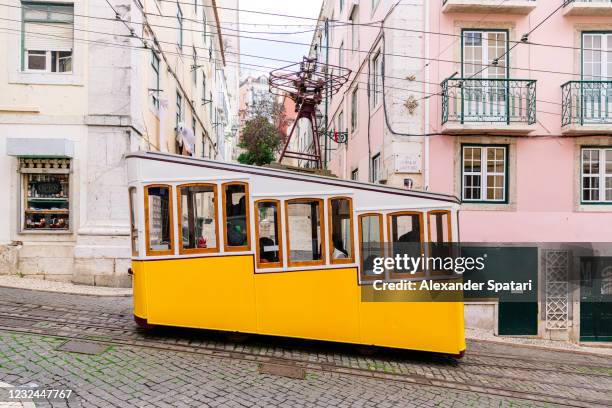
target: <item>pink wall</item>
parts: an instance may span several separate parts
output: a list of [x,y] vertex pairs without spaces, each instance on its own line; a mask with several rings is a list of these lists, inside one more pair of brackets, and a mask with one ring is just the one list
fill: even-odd
[[[519,44],[510,54],[511,78],[537,79],[537,128],[528,136],[516,137],[516,145],[509,146],[516,156],[515,166],[510,159],[510,173],[515,173],[515,185],[510,187],[509,193],[516,206],[487,204],[477,209],[467,206],[462,211],[460,220],[461,238],[464,242],[475,241],[557,242],[562,241],[612,241],[612,206],[583,206],[589,209],[579,208],[577,161],[580,144],[605,143],[612,146],[612,138],[608,136],[584,138],[561,137],[561,85],[567,81],[580,79],[580,52],[576,50]],[[489,14],[442,13],[442,0],[430,1],[430,31],[452,34],[460,34],[460,27],[475,28],[506,28],[511,24],[510,40],[520,40],[521,36],[544,19],[560,4],[562,0],[539,0],[535,9],[529,15]],[[531,42],[580,47],[580,31],[585,30],[612,30],[612,17],[565,17],[561,9],[529,36]],[[430,191],[459,194],[457,186],[460,180],[459,167],[455,165],[460,159],[457,140],[463,136],[448,136],[431,137]],[[430,69],[430,82],[440,83],[456,71],[461,72],[460,37],[429,35],[429,54],[431,58],[457,62],[432,62]],[[441,96],[428,99],[431,115],[429,130],[433,132],[441,131]],[[496,143],[496,137],[492,136],[481,142]],[[440,87],[432,85],[431,92],[440,92]],[[547,73],[534,70],[557,71],[562,73]],[[596,207],[600,212],[592,212]]]

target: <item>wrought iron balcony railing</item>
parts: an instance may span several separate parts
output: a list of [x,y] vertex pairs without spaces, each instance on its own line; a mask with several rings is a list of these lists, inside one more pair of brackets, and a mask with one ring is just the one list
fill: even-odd
[[442,83],[442,123],[484,123],[489,122],[509,124],[520,123],[530,125],[536,123],[536,80],[517,79],[449,78]]
[[569,81],[561,86],[562,90],[562,126],[572,125],[607,124],[612,125],[612,81]]

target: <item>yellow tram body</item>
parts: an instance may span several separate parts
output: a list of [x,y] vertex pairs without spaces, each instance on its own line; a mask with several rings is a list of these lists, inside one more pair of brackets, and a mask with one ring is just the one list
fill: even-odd
[[[463,302],[365,301],[361,297],[364,285],[372,285],[371,277],[363,275],[364,261],[360,261],[362,222],[374,212],[382,235],[390,228],[392,215],[405,210],[418,214],[420,236],[432,236],[425,221],[432,213],[448,214],[448,238],[457,236],[457,200],[450,196],[410,191],[273,169],[254,167],[148,152],[130,154],[127,158],[132,220],[134,316],[147,324],[218,330],[420,350],[459,355],[465,350]],[[217,194],[228,182],[246,184],[247,234],[247,244],[234,252],[228,242],[228,228],[221,227],[207,235],[207,244],[191,251],[180,247],[190,240],[186,229],[176,225],[197,218],[178,214],[178,207],[187,202],[182,194],[177,200],[181,185],[206,183],[214,205],[210,207],[211,224],[230,224]],[[298,254],[291,246],[300,240],[288,229],[294,219],[304,224],[301,218],[290,218],[289,204],[309,198],[314,202],[320,199],[318,224],[312,237],[319,233],[319,261],[297,261],[290,259]],[[330,199],[350,197],[350,217],[344,220],[344,236],[353,248],[335,259],[337,252],[325,235],[332,236],[335,213]],[[169,236],[161,248],[152,244],[161,234],[147,223],[159,222],[151,207],[159,208],[159,200],[143,200],[151,190],[148,186],[168,186],[168,205],[161,205],[168,211],[168,221],[161,224]],[[249,213],[266,208],[260,202],[275,204],[276,245],[263,245],[261,237],[256,241],[264,223]],[[278,252],[271,263],[261,258],[265,247]],[[370,197],[361,198],[360,191],[365,191]],[[308,221],[318,217],[311,212]]]

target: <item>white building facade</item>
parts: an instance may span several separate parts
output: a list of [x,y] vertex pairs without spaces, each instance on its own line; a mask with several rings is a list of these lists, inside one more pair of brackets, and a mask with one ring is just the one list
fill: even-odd
[[155,0],[120,2],[113,0],[23,2],[10,0],[0,10],[6,28],[0,35],[0,150],[0,173],[6,192],[0,199],[0,273],[107,286],[127,286],[131,284],[128,272],[130,260],[128,196],[123,155],[130,151],[145,149],[222,159],[231,157],[224,143],[232,122],[231,95],[227,92],[222,34],[215,0],[198,0],[191,4]]

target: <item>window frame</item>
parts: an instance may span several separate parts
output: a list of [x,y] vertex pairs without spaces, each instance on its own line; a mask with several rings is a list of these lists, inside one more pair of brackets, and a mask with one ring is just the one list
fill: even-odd
[[[373,58],[371,60],[372,83],[371,92],[371,98],[370,102],[372,110],[376,108],[381,104],[382,100],[381,93],[382,95],[382,53],[380,47],[375,53]],[[374,112],[370,112],[371,115]]]
[[[251,250],[250,213],[250,203],[249,184],[246,182],[232,181],[221,184],[222,206],[223,239],[223,248],[224,252],[247,252]],[[243,246],[229,246],[228,241],[227,226],[226,195],[225,191],[227,187],[233,185],[243,185],[245,188],[245,200],[246,230],[247,244]]]
[[361,280],[367,281],[371,281],[385,278],[385,273],[378,275],[369,276],[365,275],[365,269],[363,263],[363,242],[362,237],[363,231],[362,222],[362,218],[369,217],[378,217],[379,221],[379,226],[380,242],[381,246],[380,251],[380,255],[383,259],[385,256],[385,245],[384,222],[384,217],[383,213],[375,212],[366,212],[358,215],[358,230],[359,252],[359,265],[360,271],[359,273]]
[[[381,155],[382,154],[378,153],[374,155],[373,155],[370,160],[370,166],[371,170],[370,172],[370,176],[372,183],[379,183],[382,178],[381,156]],[[379,174],[377,175],[381,178],[377,179],[375,177],[375,171],[374,162],[377,161],[378,163]]]
[[[326,240],[325,227],[326,223],[324,217],[325,213],[324,209],[325,203],[323,199],[319,198],[311,198],[301,197],[299,198],[289,199],[284,201],[285,219],[286,246],[287,260],[287,267],[314,266],[326,265]],[[291,246],[289,228],[290,230],[289,221],[289,206],[291,203],[310,202],[314,201],[319,202],[320,232],[321,230],[321,259],[312,261],[291,261]]]
[[359,168],[356,168],[351,171],[351,180],[354,181],[359,181]]
[[351,55],[358,53],[359,47],[359,21],[358,23],[359,17],[359,7],[356,2],[352,7],[348,19],[350,23],[351,29]]
[[[386,213],[387,229],[387,242],[390,249],[390,257],[396,257],[393,248],[394,241],[392,239],[392,217],[396,216],[413,215],[419,215],[420,231],[420,240],[421,248],[420,255],[424,257],[425,253],[424,230],[425,229],[424,216],[423,211],[407,210]],[[391,279],[402,278],[408,276],[412,278],[420,278],[425,277],[426,268],[423,268],[422,270],[413,274],[410,272],[397,272],[393,269],[389,274]]]
[[160,63],[161,63],[160,59],[155,51],[156,50],[151,50],[151,56],[152,56],[150,64],[154,72],[156,87],[157,89],[151,90],[152,94],[152,100],[154,108],[159,109],[160,105]]
[[[488,144],[466,143],[461,143],[460,160],[460,195],[462,202],[480,204],[509,204],[509,155],[510,145],[504,144]],[[464,180],[464,170],[465,148],[471,148],[469,147],[485,148],[504,148],[504,158],[505,162],[504,169],[504,200],[499,200],[483,199],[483,191],[486,197],[486,190],[487,184],[483,182],[488,172],[483,172],[483,166],[482,161],[483,155],[481,152],[481,194],[479,199],[466,199],[464,196],[464,189],[465,185]],[[486,159],[485,161],[485,169],[486,167]]]
[[[503,56],[505,61],[505,79],[510,78],[510,30],[506,29],[486,28],[461,28],[461,35],[460,51],[461,59],[461,78],[465,77],[465,40],[467,32],[492,33],[505,33],[505,52]],[[491,61],[486,61],[482,60],[487,64],[482,64],[478,70],[482,69],[484,65],[485,69],[480,74],[484,73],[488,74],[491,67]],[[482,47],[484,56],[485,51],[488,59],[488,39],[486,48],[483,41]],[[488,75],[486,76],[482,75],[479,77],[473,77],[476,79],[480,79],[495,78]]]
[[[254,201],[254,211],[256,252],[255,257],[256,265],[258,269],[282,268],[284,260],[283,251],[282,221],[283,217],[281,211],[281,201],[277,199],[262,199]],[[260,263],[259,228],[259,210],[258,205],[261,203],[274,203],[277,207],[277,221],[276,230],[278,237],[278,255],[279,261],[270,263]]]
[[[598,35],[602,36],[602,40],[607,36],[611,37],[609,40],[612,41],[612,34],[612,30],[600,30],[592,31],[586,30],[580,32],[580,67],[581,75],[580,79],[584,82],[585,72],[585,52],[586,50],[590,51],[597,50],[593,48],[585,49],[585,36],[591,35],[593,36]],[[602,69],[600,78],[596,79],[590,79],[593,81],[603,81],[611,76],[612,76],[612,72],[607,72],[608,64],[612,63],[612,56],[607,54],[610,53],[605,50],[602,42],[602,47],[598,50],[601,54],[600,66]]]
[[[605,167],[606,163],[605,153],[608,151],[612,151],[612,146],[594,146],[587,145],[583,146],[580,146],[580,159],[579,164],[580,168],[579,189],[579,201],[581,205],[612,205],[612,200],[605,200],[606,187],[605,184],[606,178],[612,179],[612,174],[608,175],[607,176]],[[594,174],[585,175],[584,170],[584,159],[583,154],[584,150],[599,150],[599,167],[600,171],[597,175],[599,183],[599,200],[584,200],[584,192],[583,181],[585,177],[594,177]]]
[[[352,198],[347,196],[335,196],[327,199],[328,213],[328,218],[327,222],[328,228],[328,235],[330,238],[328,244],[329,256],[330,264],[350,264],[355,263],[354,227],[353,224],[354,220],[353,213],[353,207]],[[332,203],[333,200],[348,200],[349,204],[350,220],[351,256],[346,258],[334,259],[333,254],[334,247],[332,238],[333,234]]]
[[[186,184],[181,184],[176,186],[177,214],[178,220],[177,222],[179,234],[179,242],[178,249],[180,255],[206,253],[220,253],[219,230],[218,203],[218,189],[216,183],[188,183]],[[192,186],[196,186],[212,187],[214,195],[215,233],[215,238],[216,246],[213,248],[183,248],[182,235],[182,202],[181,189],[184,187],[190,187]]]
[[359,89],[357,85],[352,91],[351,94],[351,118],[350,122],[351,124],[350,129],[351,127],[351,134],[357,133],[356,132],[358,127],[358,91]]
[[[130,186],[128,189],[128,194],[130,213],[130,233],[131,249],[131,253],[133,257],[139,257],[139,243],[140,239],[139,235],[139,226],[137,221],[138,217],[138,210],[135,206],[137,202],[138,192],[137,188],[134,186]],[[132,192],[134,192],[134,199],[132,196]],[[136,231],[136,235],[134,237],[134,230]]]
[[180,4],[177,0],[177,13],[176,15],[178,28],[177,26],[177,34],[178,36],[177,41],[177,45],[180,50],[182,50],[183,46],[184,37],[183,34],[183,20],[184,18]]
[[438,214],[447,214],[448,216],[447,226],[448,230],[448,235],[449,243],[453,243],[452,228],[452,212],[449,210],[441,210],[435,209],[437,210],[431,210],[427,211],[427,229],[428,243],[432,243],[431,239],[432,237],[430,225],[431,215]]
[[[74,36],[75,26],[75,3],[62,3],[48,2],[26,1],[20,1],[19,3],[21,10],[21,25],[20,29],[21,45],[20,53],[21,61],[21,71],[28,72],[50,74],[57,74],[70,75],[74,73],[74,50],[75,40]],[[47,19],[43,20],[26,19],[26,11],[23,6],[42,6],[47,7],[46,13],[48,17],[50,12],[50,8],[72,6],[72,21],[69,23],[72,27],[72,48],[70,51],[71,67],[70,71],[53,71],[52,67],[53,63],[53,52],[68,52],[49,49],[27,49],[25,45],[26,31],[26,23],[31,22],[43,25],[48,24],[52,26],[59,24],[67,24],[67,21]],[[45,69],[33,69],[29,68],[28,54],[30,51],[37,52],[43,52],[45,57]],[[59,14],[67,14],[65,13],[59,12]]]
[[[145,252],[146,256],[153,256],[174,255],[175,246],[174,243],[174,208],[172,193],[173,195],[173,189],[171,185],[165,184],[151,184],[143,187],[144,195],[145,225]],[[169,214],[170,248],[166,250],[150,250],[150,238],[149,199],[149,188],[158,188],[159,187],[167,188],[169,195],[169,206],[168,210]]]

